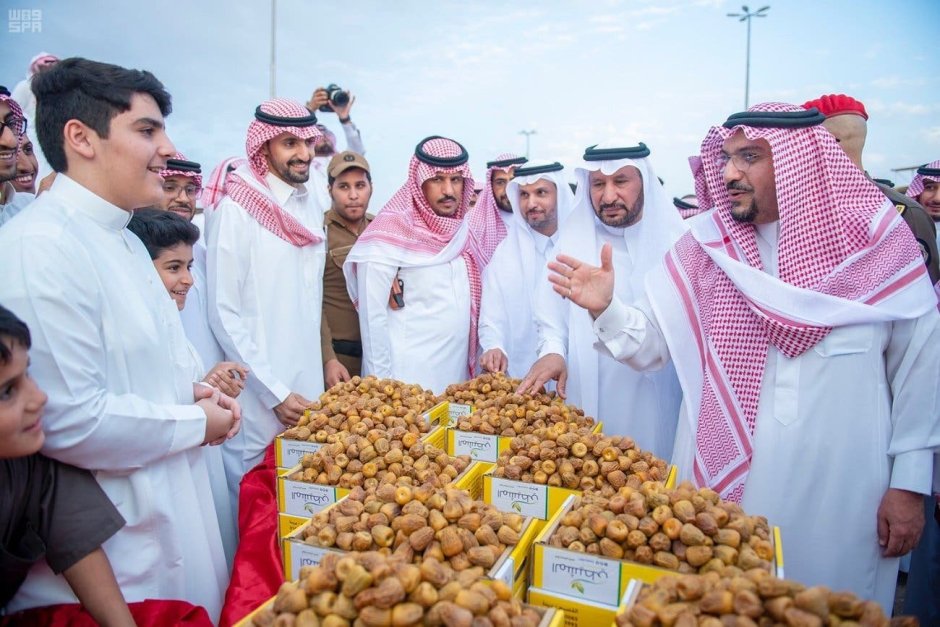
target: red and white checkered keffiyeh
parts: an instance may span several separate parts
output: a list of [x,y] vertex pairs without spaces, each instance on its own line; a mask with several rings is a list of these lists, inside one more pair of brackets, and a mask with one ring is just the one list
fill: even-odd
[[[712,487],[726,499],[741,501],[749,468],[763,374],[771,344],[790,358],[799,356],[823,339],[835,324],[844,324],[832,297],[852,301],[842,308],[855,311],[855,322],[921,315],[931,306],[932,291],[922,290],[926,271],[916,242],[884,195],[849,159],[824,127],[794,128],[712,127],[701,148],[706,192],[715,200],[716,211],[691,219],[692,231],[681,238],[664,259],[664,270],[681,313],[674,313],[672,328],[668,330],[670,314],[654,303],[658,316],[663,313],[665,337],[692,334],[686,342],[669,342],[674,356],[686,350],[683,366],[695,372],[685,378],[686,402],[698,400],[693,476],[698,485]],[[753,225],[735,222],[730,215],[731,205],[717,158],[725,140],[740,129],[750,139],[763,138],[771,145],[779,212],[778,278],[762,273],[755,280],[754,269],[763,270]],[[823,302],[817,311],[773,295],[786,293]],[[754,106],[750,111],[800,111],[800,107],[775,103]],[[893,307],[900,297],[909,299],[901,310]],[[761,288],[749,289],[757,280]],[[657,291],[650,281],[647,289]]]
[[[485,176],[484,186],[477,199],[477,206],[481,205],[486,205],[483,209],[484,213],[489,213],[493,211],[501,211],[498,206],[492,190],[492,181],[493,173],[498,170],[505,171],[509,171],[518,166],[510,166],[504,167],[494,166],[487,169]],[[517,158],[519,156],[512,153],[500,153],[493,161],[499,162]]]
[[[411,267],[446,263],[459,256],[464,257],[471,289],[471,322],[468,358],[468,376],[472,377],[476,364],[478,318],[482,288],[481,275],[499,243],[506,236],[506,229],[495,205],[478,204],[470,210],[469,203],[475,186],[468,164],[452,167],[437,167],[421,161],[412,154],[407,181],[392,197],[364,231],[347,257],[344,269],[352,302],[358,306],[356,264],[370,261],[405,267]],[[433,211],[422,190],[422,183],[441,173],[459,173],[464,177],[463,194],[458,212],[452,217],[439,216]],[[463,149],[455,140],[436,138],[422,143],[423,152],[433,156],[443,158],[459,156]]]
[[[289,133],[303,140],[316,139],[322,135],[313,123],[308,126],[278,126],[255,119],[250,123],[246,143],[247,167],[239,168],[227,174],[225,185],[225,193],[241,206],[267,230],[294,245],[300,247],[320,243],[324,238],[311,232],[278,204],[265,179],[268,172],[268,165],[262,149],[265,143],[285,132]],[[272,99],[261,104],[261,111],[267,114],[280,117],[303,118],[310,116],[310,112],[300,103],[285,99]],[[253,177],[256,181],[249,181],[248,177]]]
[[[936,176],[927,176],[920,174],[916,174],[908,187],[906,194],[909,197],[916,199],[924,191],[924,179],[940,183],[940,177]],[[924,167],[932,169],[940,169],[940,159],[927,164]]]
[[714,202],[708,190],[705,180],[705,172],[703,162],[701,156],[691,156],[687,159],[693,176],[695,193],[698,205],[698,210],[690,210],[688,215],[680,213],[684,219],[697,215],[710,209],[714,206]]
[[[202,188],[203,178],[201,174],[194,172],[181,170],[163,169],[160,174],[164,179],[173,176],[184,176],[192,178],[197,187]],[[178,152],[171,158],[180,161],[189,161],[182,153]]]
[[12,114],[16,117],[25,118],[23,110],[19,103],[10,96],[0,93],[0,102],[5,102],[10,109]]
[[247,158],[234,156],[224,160],[212,170],[202,191],[200,202],[206,213],[209,213],[215,210],[218,204],[226,194],[226,180],[229,172],[233,171],[240,167],[247,165]]

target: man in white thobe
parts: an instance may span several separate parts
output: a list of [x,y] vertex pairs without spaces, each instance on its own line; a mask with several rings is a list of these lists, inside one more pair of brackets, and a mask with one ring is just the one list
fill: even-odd
[[823,116],[816,110],[770,102],[733,116],[709,132],[701,147],[708,190],[717,207],[688,221],[690,228],[647,279],[649,305],[627,306],[612,287],[614,270],[606,248],[598,269],[566,256],[551,266],[554,289],[589,310],[604,351],[642,370],[673,360],[682,385],[686,410],[679,426],[673,460],[683,477],[710,488],[781,527],[786,575],[808,585],[824,585],[877,601],[891,613],[899,558],[916,544],[923,526],[923,496],[931,489],[933,450],[939,444],[937,379],[940,375],[940,314],[917,244],[890,201],[849,159],[821,124]]
[[207,269],[210,324],[228,360],[245,364],[251,374],[239,399],[245,416],[242,443],[242,474],[258,463],[277,434],[298,421],[306,407],[323,392],[320,334],[323,270],[325,247],[321,212],[304,185],[309,178],[313,142],[320,136],[315,117],[302,104],[277,98],[258,106],[246,140],[247,163],[227,174],[224,198],[207,218]]
[[[34,79],[45,154],[58,175],[53,186],[36,201],[36,211],[26,212],[0,230],[0,262],[5,278],[0,284],[0,301],[28,324],[33,334],[31,373],[50,398],[43,421],[47,439],[42,453],[92,472],[128,524],[103,545],[127,602],[175,598],[205,607],[214,621],[218,619],[228,576],[202,448],[203,443],[220,443],[237,429],[238,405],[210,388],[192,384],[193,362],[176,309],[140,240],[125,228],[134,208],[154,204],[162,193],[160,172],[175,150],[164,132],[163,119],[170,106],[169,95],[151,74],[81,59],[66,59]],[[43,563],[36,565],[8,609],[13,610],[77,601],[65,580]],[[87,114],[89,104],[102,108],[94,119]],[[125,101],[124,110],[112,103]]]
[[0,226],[10,220],[36,198],[33,194],[17,191],[14,187],[12,181],[16,177],[17,154],[25,137],[25,131],[28,123],[19,104],[4,90],[0,88],[0,121],[3,125],[0,135]]
[[505,236],[505,228],[493,207],[480,204],[470,210],[469,203],[474,187],[465,147],[450,139],[434,136],[420,141],[410,162],[408,179],[364,231],[351,250],[343,267],[352,301],[358,307],[363,351],[363,373],[419,384],[440,394],[451,383],[463,382],[474,375],[477,362],[477,330],[483,271],[497,245]]
[[514,222],[513,215],[513,210],[507,194],[508,185],[514,175],[514,170],[528,161],[526,157],[520,156],[510,153],[502,153],[493,160],[486,163],[487,170],[483,187],[477,197],[476,204],[486,204],[486,211],[491,211],[490,207],[495,207],[508,232]]
[[[640,373],[595,350],[590,316],[583,309],[557,296],[546,281],[538,286],[536,316],[540,329],[539,357],[520,387],[520,392],[536,389],[551,379],[558,379],[558,391],[587,414],[603,421],[605,433],[630,436],[643,448],[666,460],[672,451],[682,392],[671,364],[656,372]],[[612,246],[615,265],[618,269],[617,294],[629,303],[642,297],[644,278],[684,230],[682,221],[655,175],[648,157],[649,149],[641,143],[635,146],[599,148],[595,146],[585,150],[583,165],[575,170],[578,183],[575,207],[566,221],[560,225],[561,234],[554,253],[585,257],[596,256],[604,245]]]
[[564,176],[562,163],[557,162],[534,162],[518,166],[507,190],[513,224],[506,238],[501,242],[484,272],[480,319],[481,369],[490,372],[505,372],[516,379],[524,376],[538,357],[538,336],[533,303],[535,286],[544,282],[545,268],[559,234],[558,225],[565,220],[573,208],[574,196]]

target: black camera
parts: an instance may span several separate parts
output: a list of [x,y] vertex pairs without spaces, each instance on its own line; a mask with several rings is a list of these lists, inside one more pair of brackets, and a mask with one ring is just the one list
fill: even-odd
[[[348,104],[350,100],[349,92],[340,88],[338,85],[331,83],[325,88],[328,94],[329,101],[334,105],[338,107],[342,107]],[[334,110],[327,105],[323,105],[319,107],[319,111],[326,112],[331,112]]]

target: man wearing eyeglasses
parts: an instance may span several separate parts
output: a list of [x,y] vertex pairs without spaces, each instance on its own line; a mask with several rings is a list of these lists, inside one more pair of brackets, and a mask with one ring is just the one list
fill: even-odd
[[549,266],[554,289],[590,312],[601,349],[644,372],[673,362],[685,397],[672,460],[685,477],[779,526],[786,540],[783,550],[788,575],[806,585],[824,585],[876,601],[891,613],[900,556],[917,544],[924,524],[923,495],[929,494],[940,412],[936,385],[940,375],[940,326],[936,298],[916,241],[891,202],[848,157],[822,123],[826,117],[818,110],[767,102],[735,115],[709,131],[701,147],[704,181],[715,208],[685,221],[690,229],[667,253],[646,280],[647,303],[626,304],[613,289],[615,272],[609,247],[602,251],[599,269],[565,256]]
[[175,157],[167,160],[167,168],[160,173],[164,180],[163,187],[164,196],[160,205],[156,208],[176,213],[190,222],[195,213],[197,199],[201,191],[202,178],[200,164],[186,159],[181,153],[176,153]]
[[0,226],[8,221],[35,198],[33,194],[17,192],[11,182],[16,177],[17,154],[20,140],[25,133],[27,122],[19,105],[11,98],[6,88],[0,87]]

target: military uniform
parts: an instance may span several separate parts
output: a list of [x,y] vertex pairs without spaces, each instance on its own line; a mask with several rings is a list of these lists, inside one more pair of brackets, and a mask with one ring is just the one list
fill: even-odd
[[873,180],[873,181],[885,195],[895,206],[913,233],[924,257],[931,282],[935,285],[940,279],[940,259],[938,259],[938,252],[936,238],[936,226],[928,214],[918,202],[893,188]]
[[351,230],[332,208],[324,216],[324,225],[327,237],[327,257],[324,270],[323,305],[321,328],[321,345],[323,364],[333,359],[338,359],[352,376],[361,375],[361,364],[362,348],[358,314],[349,297],[343,272],[343,264],[351,248],[374,217],[368,213],[357,231]]

